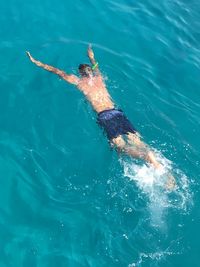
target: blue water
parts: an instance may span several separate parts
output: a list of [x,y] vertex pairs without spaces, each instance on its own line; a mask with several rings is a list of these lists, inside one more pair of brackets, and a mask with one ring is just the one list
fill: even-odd
[[[199,179],[200,145],[199,139],[200,127],[199,117],[200,111],[200,2],[196,0],[187,1],[183,0],[175,1],[92,0],[61,1],[47,0],[23,1],[9,0],[0,2],[0,86],[0,177],[1,181],[0,198],[0,267],[36,267],[104,267],[146,267],[199,266],[200,254],[200,212]],[[96,123],[96,114],[78,90],[53,75],[33,66],[24,53],[28,49],[36,58],[65,70],[69,73],[77,73],[78,64],[88,62],[86,52],[88,43],[92,43],[100,67],[114,101],[123,109],[148,144],[152,146],[159,159],[163,161],[166,167],[172,170],[177,181],[177,189],[171,193],[162,188],[162,179],[153,170],[142,163],[125,157],[120,157],[109,148],[105,137]]]

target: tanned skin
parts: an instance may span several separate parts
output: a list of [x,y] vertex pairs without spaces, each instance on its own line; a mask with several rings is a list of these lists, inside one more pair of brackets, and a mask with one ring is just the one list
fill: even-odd
[[[76,86],[85,96],[91,104],[94,110],[98,113],[105,110],[113,109],[115,106],[107,89],[104,80],[94,56],[94,53],[90,45],[87,51],[88,57],[92,65],[97,65],[94,71],[89,72],[88,76],[84,76],[80,75],[80,77],[72,74],[68,74],[62,70],[46,64],[34,59],[29,52],[26,52],[30,60],[39,67],[56,74],[67,82],[72,84]],[[159,169],[163,167],[155,158],[154,154],[142,140],[139,134],[128,133],[126,138],[121,135],[116,138],[113,138],[110,142],[111,146],[113,146],[120,152],[130,155],[131,157],[138,158],[142,159],[149,163],[157,169]]]

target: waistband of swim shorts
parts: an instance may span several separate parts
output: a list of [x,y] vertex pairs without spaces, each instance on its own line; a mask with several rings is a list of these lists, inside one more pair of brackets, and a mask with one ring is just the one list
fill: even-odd
[[100,112],[97,114],[98,116],[102,115],[106,113],[109,113],[113,111],[124,112],[120,109],[116,108],[114,108],[110,109],[104,110]]

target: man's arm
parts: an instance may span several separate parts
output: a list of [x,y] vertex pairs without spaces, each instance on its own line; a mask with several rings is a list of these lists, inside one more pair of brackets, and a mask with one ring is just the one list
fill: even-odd
[[77,76],[73,75],[69,75],[67,74],[63,71],[52,66],[45,64],[44,64],[41,62],[36,60],[31,56],[30,52],[26,52],[29,58],[33,63],[42,68],[43,68],[48,71],[52,72],[56,74],[62,78],[66,81],[72,84],[73,84],[77,85],[79,81],[79,78]]
[[88,47],[87,53],[88,51],[88,56],[92,65],[92,69],[97,75],[101,75],[98,65],[98,63],[95,59],[94,57],[94,53],[90,44]]

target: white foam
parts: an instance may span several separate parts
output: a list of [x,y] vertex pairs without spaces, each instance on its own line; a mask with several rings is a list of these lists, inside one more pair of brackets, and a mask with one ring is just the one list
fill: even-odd
[[[148,197],[149,201],[148,207],[151,215],[151,221],[152,225],[155,225],[160,227],[165,225],[165,221],[163,217],[164,210],[168,208],[180,209],[186,213],[192,202],[192,195],[190,191],[189,184],[189,180],[183,172],[173,166],[174,164],[163,156],[160,152],[154,151],[157,159],[165,167],[161,170],[156,170],[152,167],[145,164],[141,165],[136,164],[135,160],[127,160],[121,159],[120,161],[123,166],[124,170],[124,175],[135,182],[142,192]],[[173,175],[176,181],[176,187],[171,191],[167,189],[166,184],[169,178],[169,173]]]
[[180,253],[176,253],[168,251],[158,251],[160,252],[148,253],[141,253],[139,254],[139,258],[137,262],[136,263],[132,263],[127,266],[130,267],[137,267],[141,266],[142,262],[143,264],[144,259],[149,259],[155,261],[155,260],[158,261],[167,256],[176,255],[174,254],[178,254]]

